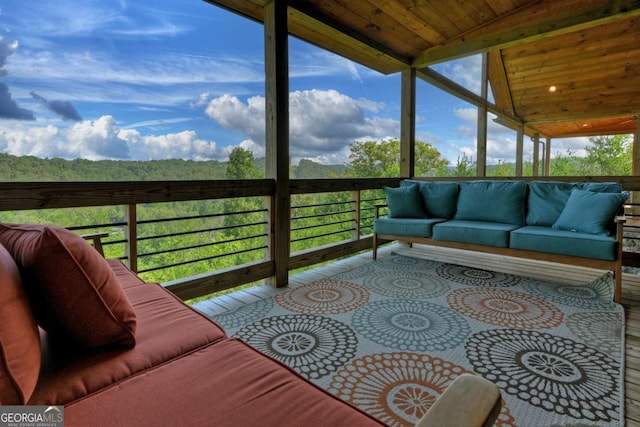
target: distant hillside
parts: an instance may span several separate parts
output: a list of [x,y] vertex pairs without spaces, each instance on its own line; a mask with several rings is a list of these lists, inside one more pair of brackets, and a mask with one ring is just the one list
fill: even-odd
[[[116,161],[112,160],[94,161],[81,159],[67,160],[58,158],[48,159],[43,159],[35,157],[18,157],[0,153],[0,180],[4,182],[13,181],[51,181],[55,182],[68,181],[129,181],[225,179],[227,162],[211,161],[194,161],[173,159],[167,160],[139,161]],[[326,178],[343,175],[345,169],[344,165],[322,165],[309,160],[302,160],[300,164],[291,168],[291,177],[296,178]],[[258,169],[264,171],[265,160],[256,158],[255,164]]]

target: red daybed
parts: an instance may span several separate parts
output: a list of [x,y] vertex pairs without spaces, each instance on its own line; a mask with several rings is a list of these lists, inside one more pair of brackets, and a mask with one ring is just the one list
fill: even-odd
[[[0,351],[3,358],[0,368],[0,405],[64,405],[65,426],[255,426],[377,426],[382,424],[370,416],[317,387],[286,366],[258,352],[239,340],[230,337],[214,322],[190,308],[158,284],[145,283],[117,260],[106,260],[81,237],[59,227],[0,224]],[[474,416],[465,416],[463,411],[455,410],[457,417],[462,412],[466,419],[487,418],[496,415],[500,406],[499,392],[486,408],[469,406]],[[494,385],[476,377],[464,386],[473,393],[498,392]],[[445,401],[440,403],[441,411],[448,411]],[[459,389],[456,402],[462,397]]]

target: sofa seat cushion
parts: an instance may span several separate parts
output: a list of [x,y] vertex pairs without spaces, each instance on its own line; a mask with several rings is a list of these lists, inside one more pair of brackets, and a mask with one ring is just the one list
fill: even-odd
[[135,314],[117,278],[103,257],[82,237],[62,227],[32,224],[0,224],[0,240],[16,261],[36,319],[39,325],[60,340],[87,347],[97,347],[111,345],[130,347],[135,345],[136,319]]
[[402,236],[425,237],[431,237],[433,225],[447,220],[440,218],[424,218],[420,219],[408,218],[379,218],[374,221],[374,228],[376,233],[381,234],[388,234]]
[[433,228],[433,240],[461,242],[499,247],[509,247],[509,235],[511,231],[517,229],[518,225],[481,221],[453,220],[435,224]]
[[515,230],[511,234],[510,248],[584,257],[606,260],[615,260],[616,256],[616,241],[615,237],[606,235],[599,235],[562,230],[552,229],[551,227],[533,226],[526,226]]
[[[146,284],[127,288],[125,290],[138,318],[137,345],[130,349],[107,349],[83,350],[72,347],[62,347],[43,336],[43,354],[41,374],[29,404],[34,405],[66,404],[129,376],[160,365],[226,337],[225,331],[209,319],[184,304],[172,294],[156,284]],[[166,388],[165,393],[172,389]]]
[[39,374],[41,361],[41,352],[38,328],[28,300],[24,290],[18,268],[8,251],[0,244],[0,405],[24,405],[32,394],[35,388]]
[[260,353],[237,339],[227,339],[140,375],[135,376],[86,398],[65,406],[65,423],[69,425],[106,427],[127,425],[134,426],[202,426],[231,427],[260,425],[285,427],[314,426],[382,426],[383,424],[307,381],[286,366]]

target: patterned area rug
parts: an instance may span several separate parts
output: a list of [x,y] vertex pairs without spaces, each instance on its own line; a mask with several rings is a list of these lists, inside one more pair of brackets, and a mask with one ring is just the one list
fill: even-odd
[[452,381],[463,372],[474,372],[497,384],[503,396],[503,407],[496,426],[623,426],[624,314],[622,307],[612,302],[613,276],[607,274],[591,283],[578,286],[561,285],[517,276],[392,254],[384,258],[302,286],[292,287],[271,299],[262,300],[214,317],[231,335],[241,338],[259,350],[285,363],[310,380],[390,425],[413,426]]

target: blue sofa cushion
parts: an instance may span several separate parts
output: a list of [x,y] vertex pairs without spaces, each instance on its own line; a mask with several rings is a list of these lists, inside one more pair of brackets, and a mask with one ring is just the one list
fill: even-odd
[[549,227],[539,226],[525,226],[511,232],[510,243],[510,248],[542,252],[578,256],[606,260],[615,260],[616,254],[616,242],[615,237],[604,235],[600,235],[553,229]]
[[420,219],[414,218],[379,218],[374,221],[374,228],[376,233],[381,234],[387,234],[403,236],[425,237],[430,238],[432,235],[432,229],[434,224],[445,221],[445,218],[424,218]]
[[458,220],[469,220],[521,225],[525,225],[525,199],[528,185],[523,181],[466,181],[460,183],[460,191],[458,196],[457,211],[454,218]]
[[432,238],[435,240],[460,242],[485,245],[497,247],[509,247],[509,235],[511,231],[517,229],[518,225],[490,222],[479,221],[457,220],[455,219],[433,225],[433,234]]
[[458,184],[454,182],[428,182],[413,180],[404,180],[399,184],[402,186],[417,184],[421,195],[424,209],[428,217],[449,219],[454,217],[456,210],[458,195]]
[[529,190],[527,208],[526,225],[552,226],[557,220],[562,212],[572,190],[579,189],[588,191],[612,193],[620,193],[622,189],[620,184],[611,182],[595,183],[577,183],[550,181],[532,181],[529,185]]
[[609,234],[608,227],[613,220],[613,218],[628,197],[628,193],[605,193],[586,191],[574,189],[557,221],[553,224],[552,228],[594,234]]
[[425,218],[426,216],[422,206],[421,196],[417,185],[411,185],[397,188],[385,187],[384,190],[389,211],[389,217],[394,218]]

